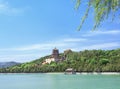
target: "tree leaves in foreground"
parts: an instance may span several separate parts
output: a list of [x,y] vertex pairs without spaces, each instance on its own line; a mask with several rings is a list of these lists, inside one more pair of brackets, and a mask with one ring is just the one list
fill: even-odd
[[[88,2],[87,3],[88,7],[86,9],[84,16],[82,18],[80,25],[78,29],[79,30],[82,28],[83,24],[90,13],[89,12],[92,8],[94,12],[94,19],[95,21],[93,29],[94,30],[98,27],[99,27],[102,22],[107,19],[108,19],[109,16],[113,22],[114,19],[116,14],[119,14],[120,16],[120,0],[75,0],[77,1],[76,5],[76,9],[78,9],[82,3]],[[112,13],[112,17],[111,15]],[[120,21],[120,18],[119,19]]]

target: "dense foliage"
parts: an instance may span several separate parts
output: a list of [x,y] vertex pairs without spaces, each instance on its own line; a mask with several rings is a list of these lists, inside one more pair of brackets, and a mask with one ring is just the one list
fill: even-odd
[[[103,21],[109,18],[107,17],[110,17],[112,21],[114,18],[114,17],[117,17],[114,15],[119,14],[120,15],[119,11],[120,13],[120,0],[75,0],[77,1],[76,5],[76,9],[78,9],[81,4],[84,3],[88,3],[88,7],[86,9],[85,15],[83,17],[80,24],[79,29],[80,30],[86,18],[88,17],[89,13],[89,12],[92,8],[94,12],[94,18],[95,22],[93,30],[94,29],[96,29],[101,23]],[[110,15],[111,13],[112,15],[113,16]]]
[[[17,66],[15,66],[8,68],[0,69],[0,72],[7,73],[7,72],[16,73],[32,73],[36,72],[34,73],[43,72],[41,73],[46,72],[63,72],[68,68],[73,68],[78,72],[120,72],[120,49],[115,49],[117,50],[86,50],[78,52],[71,52],[66,55],[66,59],[64,61],[56,62],[58,63],[54,62],[51,62],[51,64],[48,64],[42,65],[42,63],[45,59],[49,57],[50,56],[46,56],[31,62],[21,64]],[[65,55],[63,54],[59,55],[61,56]]]

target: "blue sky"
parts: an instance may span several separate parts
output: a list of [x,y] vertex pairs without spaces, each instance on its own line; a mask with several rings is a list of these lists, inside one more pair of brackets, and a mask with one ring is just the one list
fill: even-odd
[[89,17],[85,22],[81,30],[82,31],[77,31],[77,27],[78,27],[82,16],[83,16],[86,5],[84,2],[77,12],[74,8],[75,4],[76,3],[72,0],[0,0],[0,62],[7,61],[28,62],[35,59],[39,58],[43,56],[51,54],[52,49],[56,47],[58,48],[60,52],[62,52],[67,49],[71,49],[75,51],[79,51],[87,49],[102,49],[104,50],[120,48],[120,19],[118,19],[116,15],[116,17],[113,23],[109,19],[103,23],[99,29],[95,31],[91,31],[93,24],[94,24],[93,19],[94,15],[92,11],[90,12]]

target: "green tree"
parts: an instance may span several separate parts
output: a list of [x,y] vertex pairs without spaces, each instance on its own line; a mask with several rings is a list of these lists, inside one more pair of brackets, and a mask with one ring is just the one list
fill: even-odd
[[[94,17],[95,23],[93,29],[94,31],[98,26],[99,28],[99,26],[101,23],[102,22],[107,19],[108,19],[109,16],[111,19],[112,20],[114,20],[115,15],[118,11],[119,13],[120,7],[120,0],[79,0],[75,0],[77,1],[76,5],[76,9],[78,9],[82,3],[84,1],[84,3],[87,2],[88,3],[88,7],[87,7],[84,15],[82,19],[79,27],[78,30],[80,30],[83,25],[84,21],[85,21],[89,14],[89,12],[91,9],[95,9],[93,10],[94,12]],[[112,14],[112,16],[111,17],[108,15]],[[120,16],[120,13],[119,14]]]

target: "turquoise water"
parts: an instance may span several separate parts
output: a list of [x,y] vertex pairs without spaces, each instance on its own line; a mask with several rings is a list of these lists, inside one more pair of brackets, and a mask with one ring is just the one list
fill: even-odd
[[120,75],[91,75],[93,74],[85,75],[72,75],[56,74],[43,74],[37,73],[39,74],[0,74],[0,89],[120,89]]

